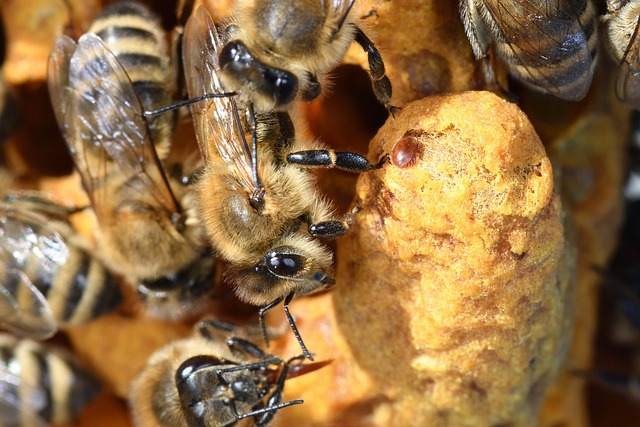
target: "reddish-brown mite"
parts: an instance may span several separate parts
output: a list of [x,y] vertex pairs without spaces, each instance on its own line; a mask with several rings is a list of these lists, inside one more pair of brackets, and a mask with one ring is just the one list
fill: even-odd
[[391,160],[392,164],[400,168],[405,168],[413,166],[416,162],[421,150],[422,146],[416,138],[412,136],[405,136],[397,142],[393,149]]

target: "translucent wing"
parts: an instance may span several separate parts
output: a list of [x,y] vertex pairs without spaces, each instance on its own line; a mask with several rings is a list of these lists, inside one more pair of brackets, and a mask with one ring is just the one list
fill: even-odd
[[344,23],[347,16],[351,10],[356,0],[331,0],[328,4],[329,9],[326,14],[327,18],[327,26],[330,28],[334,28],[334,32],[338,32]]
[[13,210],[3,206],[0,210],[0,317],[3,325],[17,334],[39,339],[45,339],[53,335],[58,330],[58,324],[45,297],[60,267],[67,261],[69,253],[66,243],[61,235],[47,226],[43,217]]
[[1,325],[16,335],[28,337],[39,340],[48,339],[58,331],[58,324],[44,296],[40,291],[29,279],[25,273],[17,269],[6,269],[2,274],[2,279],[4,283],[0,284],[0,309]]
[[492,0],[484,2],[506,44],[502,48],[502,55],[513,58],[511,72],[524,82],[561,98],[576,100],[581,99],[587,92],[593,75],[594,63],[585,31],[580,24],[580,16],[574,16],[587,7],[579,8],[581,2],[584,6],[585,0],[574,0],[561,2],[520,0],[513,1]]
[[48,60],[47,79],[49,92],[53,109],[57,120],[59,124],[64,137],[67,138],[70,123],[66,120],[68,107],[67,102],[67,96],[66,92],[68,88],[69,78],[69,65],[71,57],[76,48],[76,44],[73,40],[66,36],[59,36],[54,43],[53,47]]
[[[251,153],[246,141],[245,134],[240,115],[245,115],[246,111],[238,108],[233,98],[211,98],[192,105],[191,109],[199,145],[206,163],[212,156],[220,156],[249,194],[256,190],[252,173]],[[218,58],[222,43],[212,19],[206,9],[200,7],[196,13],[189,19],[185,31],[183,48],[186,80],[189,96],[193,98],[208,94],[225,92],[218,76],[220,70]]]
[[[129,78],[117,59],[94,33],[82,35],[70,59],[68,53],[68,43],[57,44],[51,59],[48,78],[53,101],[62,103],[63,107],[58,109],[58,119],[69,148],[98,218],[104,218],[111,210],[108,181],[116,179],[129,184],[129,188],[139,193],[141,198],[153,197],[159,206],[165,207],[169,214],[177,211],[177,205],[149,137],[148,127],[140,101]],[[69,59],[68,63],[56,58]]]
[[48,218],[52,218],[59,222],[70,224],[69,220],[69,216],[81,209],[77,207],[64,206],[50,198],[47,194],[37,190],[18,190],[6,194],[3,202],[14,210],[20,210],[24,212],[28,212],[37,213]]
[[618,69],[618,74],[616,84],[616,94],[620,100],[628,104],[634,108],[639,109],[640,105],[640,40],[639,34],[640,17],[639,17],[633,34]]
[[50,424],[38,415],[49,403],[47,393],[42,387],[32,384],[27,384],[24,379],[21,379],[19,372],[13,372],[11,367],[0,361],[0,410],[3,425],[14,426],[23,426],[46,427]]

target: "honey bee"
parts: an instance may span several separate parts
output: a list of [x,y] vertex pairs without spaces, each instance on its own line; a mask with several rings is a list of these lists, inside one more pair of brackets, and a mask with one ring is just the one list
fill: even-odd
[[368,53],[369,72],[376,97],[391,113],[397,109],[389,103],[392,93],[391,83],[385,73],[384,61],[374,44],[359,27],[353,10],[354,0],[340,0],[327,2],[315,0],[264,0],[260,1],[238,0],[236,4],[233,19],[224,31],[224,46],[219,53],[219,62],[221,66],[220,78],[227,89],[237,93],[241,102],[254,104],[257,112],[288,109],[296,100],[311,101],[320,95],[326,74],[339,63],[354,40]]
[[45,346],[29,339],[19,339],[7,334],[0,334],[0,411],[1,417],[0,424],[4,427],[45,427],[51,425],[67,425],[90,403],[100,394],[101,386],[98,380],[67,353],[52,347]]
[[[203,308],[213,287],[214,261],[202,242],[200,228],[190,206],[193,195],[189,188],[174,182],[173,188],[161,162],[161,153],[167,150],[172,138],[154,145],[154,138],[161,138],[166,127],[158,126],[155,132],[143,113],[150,108],[156,108],[154,95],[156,84],[142,85],[145,77],[154,82],[155,68],[164,66],[145,52],[145,46],[156,42],[147,41],[143,31],[133,28],[122,32],[124,53],[115,56],[97,34],[85,33],[77,43],[65,36],[60,36],[56,41],[49,59],[48,78],[49,89],[56,116],[98,221],[96,233],[97,252],[111,270],[124,276],[137,285],[139,292],[147,302],[147,312],[158,317],[178,318],[191,315]],[[141,66],[131,79],[121,61],[131,60]],[[107,11],[99,21],[108,22],[117,18],[118,13]],[[135,47],[143,47],[142,54],[131,53]],[[109,25],[98,32],[110,34]],[[144,16],[134,22],[145,21]]]
[[638,35],[638,25],[640,21],[640,1],[632,0],[607,0],[608,13],[603,18],[606,30],[607,45],[612,56],[618,64],[616,87],[616,94],[619,99],[636,109],[640,109],[640,39]]
[[[594,8],[589,0],[560,1],[556,0],[460,0],[459,7],[462,20],[476,59],[487,58],[491,45],[496,56],[506,63],[512,76],[532,89],[564,99],[576,101],[585,97],[591,84],[597,55],[597,25]],[[487,62],[487,81],[493,81],[492,73]]]
[[28,197],[16,194],[7,196],[7,200],[0,203],[0,325],[17,334],[37,339],[45,339],[53,335],[62,326],[85,323],[117,308],[122,299],[117,283],[101,262],[92,255],[62,216],[54,217],[52,213],[68,214],[67,209],[43,198]]
[[244,338],[223,336],[216,322],[203,322],[198,325],[198,333],[193,337],[172,342],[152,355],[146,365],[131,383],[129,400],[133,413],[134,424],[139,427],[188,426],[224,427],[234,425],[241,420],[252,418],[257,426],[265,426],[270,423],[278,410],[289,406],[304,403],[300,400],[281,402],[285,381],[290,378],[308,373],[327,365],[330,361],[301,364],[302,355],[286,361],[266,353],[259,347]]
[[[365,158],[354,153],[318,149],[313,143],[297,138],[291,120],[285,111],[258,115],[256,134],[260,141],[255,152],[248,146],[246,137],[250,111],[239,107],[234,98],[211,98],[192,105],[191,109],[198,142],[205,162],[204,169],[196,184],[200,203],[200,213],[208,237],[217,254],[231,264],[227,273],[240,299],[260,307],[260,320],[266,335],[264,313],[283,301],[289,323],[307,357],[312,358],[303,343],[287,306],[295,295],[304,295],[332,286],[334,282],[331,277],[332,253],[314,237],[337,237],[347,232],[350,219],[337,220],[329,202],[321,197],[313,176],[304,166],[336,167],[354,171],[364,171],[380,167],[387,161],[386,156],[373,166]],[[218,56],[222,44],[211,18],[205,8],[201,8],[188,20],[184,37],[184,59],[188,93],[194,99],[209,93],[223,93]],[[309,225],[308,232],[300,230],[303,221]]]

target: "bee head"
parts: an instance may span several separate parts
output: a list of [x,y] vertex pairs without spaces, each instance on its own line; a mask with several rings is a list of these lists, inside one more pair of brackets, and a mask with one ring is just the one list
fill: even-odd
[[332,264],[332,254],[317,241],[301,235],[294,234],[280,241],[280,245],[273,247],[261,256],[255,264],[234,272],[232,279],[236,285],[236,290],[240,298],[255,305],[265,305],[282,296],[293,292],[297,295],[308,294],[331,286],[334,282],[331,276]]
[[239,369],[224,374],[220,371],[237,365],[216,356],[208,355],[198,355],[185,360],[175,372],[175,383],[180,397],[180,401],[190,425],[220,425],[232,422],[235,418],[230,405],[241,411],[249,410],[258,403],[261,395],[260,387],[262,378],[253,370],[247,369]]
[[[282,108],[294,99],[298,91],[298,79],[294,74],[285,70],[267,65],[256,58],[240,40],[228,42],[221,51],[219,57],[219,61],[223,76],[229,88],[242,92],[242,88],[246,88],[257,93],[249,96],[256,99],[251,99],[256,103],[258,99],[271,100],[271,105],[266,110]],[[263,109],[258,106],[259,111]]]

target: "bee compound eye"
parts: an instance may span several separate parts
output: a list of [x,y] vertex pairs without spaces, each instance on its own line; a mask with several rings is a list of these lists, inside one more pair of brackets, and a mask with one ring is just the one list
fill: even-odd
[[293,254],[276,254],[270,254],[266,260],[266,265],[269,271],[275,275],[279,276],[290,277],[296,276],[305,266],[304,257]]
[[252,58],[244,44],[238,41],[232,41],[224,46],[219,55],[219,63],[221,68],[225,68],[228,64],[235,68],[245,66],[252,61]]
[[176,371],[175,375],[175,379],[176,383],[180,383],[189,378],[193,374],[199,370],[222,364],[224,362],[217,358],[206,355],[198,355],[200,356],[195,356],[188,359],[183,362]]
[[298,88],[298,81],[296,76],[284,70],[270,67],[265,67],[264,75],[265,85],[265,89],[270,87],[273,91],[273,95],[278,105],[284,105],[292,101],[296,95]]

